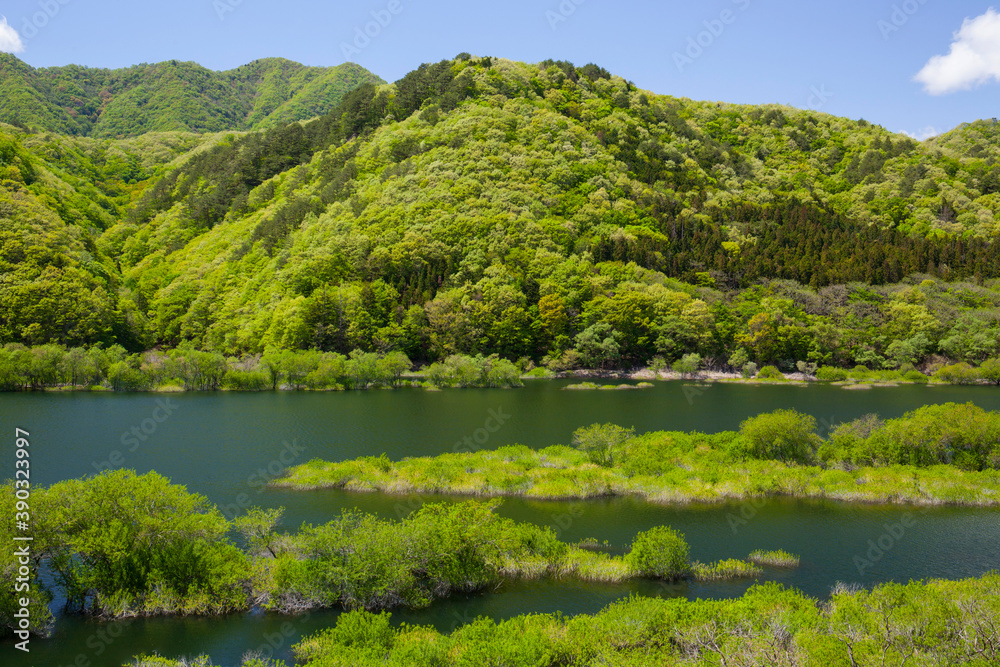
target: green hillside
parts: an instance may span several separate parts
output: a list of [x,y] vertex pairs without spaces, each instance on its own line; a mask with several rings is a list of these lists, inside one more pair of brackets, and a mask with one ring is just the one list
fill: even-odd
[[[924,144],[867,123],[786,107],[699,102],[646,92],[600,68],[551,61],[535,65],[463,55],[454,60],[422,66],[393,85],[362,84],[344,97],[332,112],[306,124],[281,125],[277,119],[311,114],[315,107],[286,100],[278,82],[299,86],[286,61],[259,61],[231,73],[234,91],[269,88],[246,116],[256,125],[275,124],[264,132],[216,137],[170,165],[137,175],[127,194],[113,197],[105,219],[77,224],[109,268],[108,292],[133,348],[189,343],[228,354],[260,352],[268,346],[339,351],[401,349],[415,359],[431,360],[459,352],[526,357],[558,367],[630,365],[694,352],[723,364],[735,350],[760,363],[793,364],[795,360],[894,367],[944,356],[976,362],[995,354],[1000,308],[1000,259],[994,246],[1000,213],[997,125],[990,120],[972,123]],[[41,151],[34,135],[17,135],[10,170],[23,163],[58,172],[70,159]],[[0,339],[38,344],[31,316],[17,315]],[[87,338],[51,335],[53,342],[123,342],[111,324]],[[316,76],[298,89],[319,99],[333,90],[329,80]],[[196,66],[180,66],[168,76],[199,76]],[[62,215],[40,199],[54,220]],[[22,186],[39,198],[39,185]]]
[[74,66],[33,69],[10,54],[0,54],[0,94],[5,102],[0,111],[0,121],[38,130],[98,137],[129,137],[151,132],[179,131],[202,132],[256,129],[304,119],[328,112],[345,93],[364,82],[383,83],[378,77],[351,62],[337,67],[308,67],[282,59],[263,59],[227,72],[214,72],[194,63],[174,61],[140,65],[118,70],[96,69]]

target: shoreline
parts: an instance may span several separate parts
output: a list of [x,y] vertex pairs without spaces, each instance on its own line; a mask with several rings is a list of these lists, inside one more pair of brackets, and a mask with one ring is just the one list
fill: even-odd
[[754,503],[776,499],[827,501],[856,505],[1000,508],[1000,470],[965,471],[949,464],[871,466],[803,464],[763,459],[732,459],[714,444],[733,436],[731,431],[713,435],[657,432],[642,436],[647,451],[638,455],[646,468],[637,471],[634,462],[617,463],[615,467],[603,467],[590,462],[585,454],[564,445],[535,450],[522,446],[408,458],[393,462],[383,457],[368,457],[338,462],[315,459],[288,469],[284,476],[271,481],[269,487],[294,491],[333,489],[359,493],[379,493],[389,496],[452,496],[456,498],[520,498],[525,500],[561,502],[633,497],[652,504],[684,506]]
[[[520,375],[522,386],[508,387],[440,387],[428,384],[422,375],[415,374],[396,386],[376,386],[359,389],[349,388],[316,388],[284,386],[259,390],[226,388],[212,389],[189,389],[176,385],[166,385],[154,388],[117,391],[105,386],[64,386],[5,390],[0,393],[21,394],[41,393],[64,394],[68,393],[151,394],[208,394],[227,393],[254,394],[279,393],[335,393],[359,391],[391,391],[401,389],[421,389],[425,391],[442,391],[472,389],[521,389],[524,382],[564,380],[616,380],[623,383],[640,381],[644,386],[622,384],[621,386],[643,389],[657,382],[685,382],[692,386],[707,386],[717,384],[734,384],[756,386],[832,386],[850,390],[862,390],[908,386],[948,387],[959,386],[998,386],[994,383],[982,380],[975,382],[944,382],[932,380],[917,382],[899,379],[887,380],[870,379],[864,380],[823,381],[801,373],[784,374],[780,379],[744,378],[741,374],[718,371],[707,371],[688,376],[672,371],[663,371],[657,375],[647,369],[628,371],[608,371],[588,369],[554,373],[545,376],[524,374]],[[588,390],[592,388],[578,386],[574,389]]]

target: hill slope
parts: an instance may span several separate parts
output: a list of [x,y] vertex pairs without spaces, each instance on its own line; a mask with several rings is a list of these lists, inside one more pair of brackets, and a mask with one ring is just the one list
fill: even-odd
[[309,118],[329,111],[345,93],[364,82],[382,83],[381,79],[353,63],[327,68],[305,66],[279,58],[263,59],[227,72],[213,72],[194,63],[173,61],[114,70],[70,66],[35,69],[8,54],[0,54],[0,95],[5,102],[0,112],[0,122],[68,134],[102,137],[130,137],[154,131],[183,131],[204,132],[256,129]]
[[[465,56],[421,67],[389,87],[363,84],[318,120],[237,136],[220,136],[136,185],[127,201],[116,204],[116,223],[94,231],[95,255],[113,262],[117,309],[129,313],[129,336],[146,346],[191,344],[230,353],[259,351],[269,345],[342,351],[403,349],[414,358],[481,352],[539,359],[575,352],[587,363],[638,362],[695,351],[719,357],[741,346],[761,361],[813,358],[848,363],[899,357],[900,344],[918,356],[934,352],[962,308],[977,308],[983,327],[962,326],[990,339],[1000,295],[973,283],[1000,276],[995,242],[1000,205],[993,121],[976,122],[923,145],[867,123],[779,106],[746,106],[700,102],[647,93],[599,68],[552,61],[536,65]],[[910,284],[892,288],[836,287],[837,283],[896,283],[913,274],[950,280],[969,279],[971,283],[913,294]],[[261,102],[260,116],[279,114],[283,105]],[[753,285],[774,279],[795,280],[810,287],[778,282],[764,290]],[[27,320],[4,340],[26,340]],[[247,86],[269,74],[246,71]]]

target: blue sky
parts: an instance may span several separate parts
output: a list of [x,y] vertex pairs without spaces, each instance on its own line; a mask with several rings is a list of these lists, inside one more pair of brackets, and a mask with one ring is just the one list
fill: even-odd
[[311,65],[334,65],[351,59],[392,82],[423,62],[450,58],[463,51],[532,62],[548,58],[569,60],[579,65],[592,61],[654,92],[699,99],[752,103],[778,102],[871,121],[889,129],[922,135],[951,128],[964,121],[1000,116],[1000,17],[988,3],[963,0],[842,0],[834,3],[781,0],[710,0],[705,2],[578,0],[507,0],[502,2],[403,0],[367,0],[352,3],[303,0],[173,0],[169,2],[58,0],[4,0],[0,6],[0,46],[36,67],[73,64],[114,67],[173,59],[195,61],[214,70],[229,69],[261,57],[280,56]]

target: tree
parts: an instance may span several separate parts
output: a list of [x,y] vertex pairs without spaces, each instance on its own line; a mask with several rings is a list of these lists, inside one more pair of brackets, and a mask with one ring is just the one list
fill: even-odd
[[261,553],[265,550],[273,557],[277,556],[275,549],[276,536],[273,530],[280,520],[285,508],[275,508],[264,510],[258,507],[251,507],[244,516],[235,518],[232,523],[234,529],[243,536],[251,553]]
[[609,423],[607,424],[595,424],[577,429],[573,434],[572,439],[573,445],[579,450],[586,453],[592,462],[602,466],[610,467],[630,439],[634,437],[634,428],[626,428]]
[[702,359],[700,355],[696,353],[685,354],[681,359],[674,362],[673,366],[673,370],[685,377],[690,377],[697,373],[702,363]]
[[88,386],[97,380],[99,373],[99,369],[94,361],[84,348],[74,347],[66,352],[62,361],[62,372],[72,386]]
[[799,360],[796,364],[796,367],[799,372],[809,376],[814,376],[816,372],[818,364],[814,363],[811,363]]
[[979,368],[979,374],[983,379],[996,385],[1000,385],[1000,359],[992,358],[983,362]]
[[620,358],[620,350],[618,342],[619,334],[607,323],[599,322],[587,328],[576,337],[576,347],[583,359],[586,366],[593,368],[605,368],[615,363]]
[[548,345],[553,344],[561,336],[567,333],[569,321],[564,300],[559,294],[547,294],[538,300],[538,321],[542,334],[543,342]]
[[380,381],[391,386],[397,386],[403,374],[412,368],[412,363],[408,357],[402,352],[392,352],[380,359],[377,364]]
[[740,433],[751,457],[759,459],[807,463],[813,460],[820,438],[815,434],[816,422],[814,417],[792,410],[782,409],[747,419],[740,425]]
[[249,567],[245,556],[225,538],[231,525],[204,496],[193,494],[155,473],[139,475],[130,470],[114,470],[83,480],[72,480],[56,483],[38,495],[36,546],[48,557],[58,582],[64,587],[68,603],[98,613],[142,613],[163,604],[184,606],[188,598],[209,609],[225,611],[247,608],[248,601],[244,588],[249,582]]
[[749,356],[744,348],[738,348],[729,358],[727,362],[732,368],[738,371],[742,371],[742,370],[750,360]]

